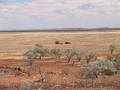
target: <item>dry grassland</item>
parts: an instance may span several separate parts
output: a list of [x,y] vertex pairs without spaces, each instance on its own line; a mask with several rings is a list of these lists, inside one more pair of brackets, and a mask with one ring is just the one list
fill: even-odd
[[[112,31],[110,32],[0,32],[0,58],[3,59],[21,59],[24,52],[31,48],[36,44],[41,44],[47,47],[52,48],[56,47],[61,48],[68,48],[70,47],[75,48],[79,48],[83,51],[91,50],[92,51],[103,52],[101,53],[108,51],[108,46],[111,44],[113,44],[117,46],[117,47],[119,51],[120,43],[120,31]],[[69,45],[64,45],[66,44],[60,45],[56,45],[53,43],[57,40],[62,42],[69,41],[73,44]]]

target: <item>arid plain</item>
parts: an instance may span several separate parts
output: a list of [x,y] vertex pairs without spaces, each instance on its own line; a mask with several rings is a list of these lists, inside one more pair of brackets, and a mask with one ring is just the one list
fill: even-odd
[[[17,59],[22,58],[22,56],[24,53],[25,52],[31,48],[34,47],[35,44],[40,44],[46,46],[44,47],[52,48],[56,48],[54,47],[61,48],[78,48],[82,50],[83,51],[93,50],[99,52],[107,52],[109,47],[109,45],[113,44],[117,46],[118,50],[120,49],[120,31],[101,32],[100,32],[99,31],[95,32],[0,32],[0,55],[1,59],[8,59],[6,58],[13,59]],[[68,45],[62,44],[64,45],[57,45],[53,42],[58,41],[59,41],[63,42],[68,41],[72,43],[73,44]]]
[[[109,46],[111,45],[115,45],[116,47],[116,51],[114,52],[119,52],[120,50],[120,31],[118,30],[115,31],[113,30],[110,31],[105,32],[99,31],[88,31],[80,32],[82,31],[74,32],[24,32],[0,32],[0,67],[8,66],[9,67],[16,65],[22,65],[19,67],[24,68],[26,68],[26,64],[23,60],[24,56],[23,56],[25,52],[32,48],[34,48],[36,44],[42,45],[50,49],[55,48],[59,48],[63,49],[68,48],[74,48],[79,49],[84,52],[93,51],[97,53],[98,57],[103,57],[111,53],[109,51]],[[120,75],[120,73],[118,69],[118,74],[114,76],[107,76],[106,79],[102,80],[85,80],[77,80],[74,74],[81,66],[85,64],[85,61],[77,62],[73,65],[72,63],[67,63],[65,58],[63,56],[60,61],[56,61],[56,59],[52,57],[45,57],[43,61],[35,61],[33,65],[33,69],[38,68],[36,69],[40,68],[42,73],[44,77],[49,77],[50,82],[46,83],[43,83],[43,89],[40,89],[42,84],[37,83],[33,82],[37,80],[42,77],[37,73],[34,70],[32,77],[27,77],[27,75],[23,73],[15,77],[14,72],[10,71],[9,72],[6,76],[1,78],[0,85],[1,89],[0,90],[21,90],[21,89],[16,87],[24,81],[28,81],[28,82],[32,83],[32,90],[54,90],[50,88],[53,88],[54,84],[61,88],[60,90],[119,90],[119,86],[120,80],[119,81]],[[61,74],[61,71],[66,68],[70,71],[68,75]],[[76,83],[78,83],[81,85],[81,89],[75,89]],[[63,44],[55,44],[55,41],[59,41],[63,43]],[[91,84],[92,82],[92,88],[86,85],[90,83]],[[65,42],[71,42],[71,44],[64,44],[64,41]],[[100,78],[104,79],[103,78],[102,75]],[[111,85],[113,85],[112,89]],[[101,87],[98,86],[102,85],[101,86]]]

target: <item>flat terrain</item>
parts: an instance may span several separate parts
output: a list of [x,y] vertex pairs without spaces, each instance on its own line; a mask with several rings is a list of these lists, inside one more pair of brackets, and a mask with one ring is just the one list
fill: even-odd
[[[108,51],[108,48],[110,44],[113,44],[117,46],[119,51],[120,41],[120,31],[112,31],[108,32],[0,32],[0,58],[3,59],[21,59],[24,52],[25,52],[29,49],[33,47],[34,47],[35,44],[41,44],[47,47],[52,48],[56,47],[61,48],[67,48],[71,47],[75,48],[79,48],[84,51],[91,50],[91,51],[104,52]],[[56,40],[59,41],[63,42],[68,41],[72,43],[73,44],[68,45],[62,44],[64,45],[55,45],[54,43]]]
[[[46,47],[51,48],[77,48],[81,50],[86,52],[89,51],[95,51],[97,52],[99,56],[103,57],[104,55],[109,54],[109,45],[114,44],[112,45],[116,45],[117,49],[116,53],[117,52],[119,52],[120,48],[120,31],[99,32],[98,32],[93,31],[95,32],[0,32],[0,67],[8,66],[10,67],[16,65],[23,65],[20,67],[26,69],[27,67],[25,62],[23,62],[23,54],[28,50],[34,47],[35,44],[40,44]],[[81,90],[120,90],[120,71],[118,71],[118,74],[114,76],[106,76],[104,79],[104,76],[99,76],[99,80],[84,80],[76,79],[75,74],[82,64],[83,65],[87,63],[83,60],[81,62],[77,62],[73,65],[72,66],[72,62],[68,64],[66,58],[62,57],[60,61],[57,61],[56,58],[47,56],[49,57],[47,57],[43,58],[43,61],[36,60],[33,64],[33,72],[32,77],[27,77],[26,73],[16,77],[15,78],[14,73],[10,73],[13,71],[9,71],[9,73],[5,72],[5,77],[0,77],[0,90],[22,90],[17,88],[17,85],[21,85],[19,84],[24,81],[28,81],[32,83],[33,87],[37,87],[38,88],[34,90],[38,90],[39,87],[40,89],[40,83],[33,82],[41,78],[41,75],[39,75],[38,71],[34,71],[40,69],[41,69],[42,75],[50,81],[47,83],[43,83],[44,88],[47,88],[41,90],[52,90],[53,85],[59,85],[62,89],[60,90],[80,90],[78,89],[73,89],[75,85],[80,84],[78,85],[84,89]],[[70,44],[61,44],[57,45],[56,46],[55,41],[59,41],[63,43],[67,41],[72,43]],[[62,74],[62,69],[68,69],[70,74],[66,75]],[[93,85],[91,86],[90,87],[95,87],[93,88],[89,88],[89,86],[89,85]],[[102,88],[105,87],[107,88]]]

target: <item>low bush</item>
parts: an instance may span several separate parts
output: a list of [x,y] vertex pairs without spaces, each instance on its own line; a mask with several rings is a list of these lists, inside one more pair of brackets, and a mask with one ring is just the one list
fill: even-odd
[[57,59],[61,59],[59,58],[63,55],[63,51],[62,50],[57,48],[53,48],[51,51],[52,56],[53,54]]
[[67,50],[66,48],[64,52],[66,57],[67,57],[68,61],[69,64],[71,60],[76,54],[76,49],[72,48],[68,48]]
[[79,50],[77,50],[75,54],[77,60],[80,62],[82,58],[83,52],[82,52]]
[[35,57],[38,58],[41,60],[41,58],[45,56],[49,53],[49,49],[44,47],[41,45],[35,45],[37,46],[33,49],[37,56]]
[[109,61],[111,60],[104,59],[102,60],[98,60],[94,62],[91,62],[90,64],[91,66],[95,66],[96,70],[101,73],[103,73],[107,75],[111,75],[115,73],[116,71],[116,69],[113,63],[114,62]]
[[113,55],[109,55],[108,54],[107,59],[110,59],[113,63],[115,67],[119,70],[120,68],[120,54],[111,54]]
[[81,67],[78,73],[79,74],[81,78],[97,78],[97,75],[100,73],[102,73],[106,75],[111,75],[115,74],[116,70],[115,66],[114,65],[110,60],[104,59],[103,60],[99,60],[92,62],[91,62],[87,65],[83,67]]

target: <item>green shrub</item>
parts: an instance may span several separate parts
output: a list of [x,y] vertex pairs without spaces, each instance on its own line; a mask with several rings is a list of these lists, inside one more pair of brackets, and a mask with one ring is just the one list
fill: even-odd
[[65,50],[65,56],[66,56],[68,60],[68,64],[71,60],[73,56],[74,57],[76,54],[76,49],[72,48],[69,48]]
[[108,59],[112,61],[115,67],[119,70],[120,68],[120,54],[111,54],[113,55],[108,55],[107,58]]
[[104,59],[103,60],[99,60],[92,62],[91,62],[87,65],[83,67],[82,66],[78,72],[79,75],[83,78],[97,78],[97,75],[100,73],[102,73],[106,75],[111,75],[115,74],[116,70],[115,66],[114,65],[110,60]]
[[116,46],[114,45],[110,45],[109,48],[111,55],[112,55],[116,48]]
[[[30,70],[32,70],[33,61],[36,60],[37,54],[34,50],[30,50],[28,51],[24,54],[25,56],[24,61],[28,63],[29,64],[29,68],[32,68],[30,69],[29,70],[28,68],[27,73],[30,78],[31,74],[32,71]],[[16,72],[17,75],[19,72]]]
[[28,64],[32,65],[34,59],[35,60],[37,56],[37,54],[33,51],[35,50],[29,50],[23,55],[25,56],[24,61],[30,63]]
[[63,51],[60,49],[54,48],[51,50],[51,54],[55,56],[56,58],[61,59],[59,58],[63,55]]
[[77,50],[75,54],[76,57],[79,62],[80,62],[80,61],[82,58],[83,52],[82,52],[79,50]]
[[37,54],[37,59],[38,57],[41,61],[41,58],[45,56],[49,53],[49,49],[44,47],[41,45],[35,45],[37,46],[33,49],[36,54]]

